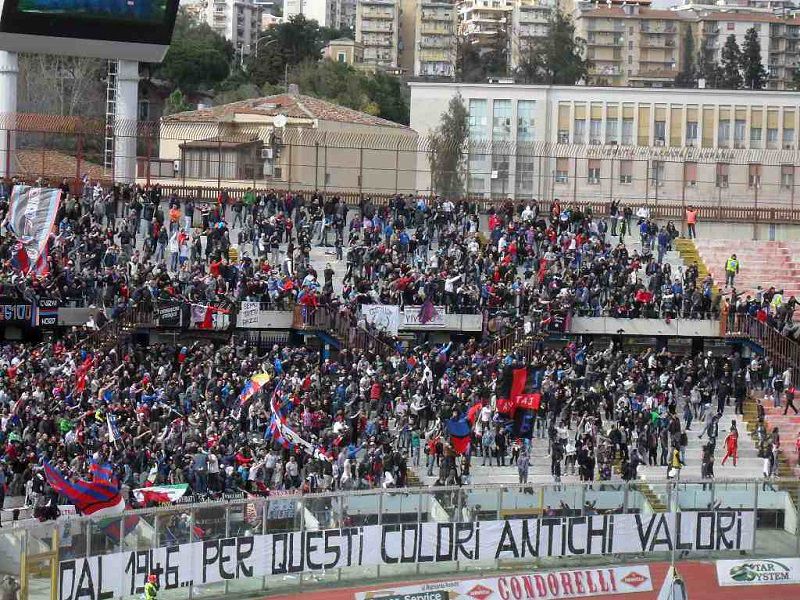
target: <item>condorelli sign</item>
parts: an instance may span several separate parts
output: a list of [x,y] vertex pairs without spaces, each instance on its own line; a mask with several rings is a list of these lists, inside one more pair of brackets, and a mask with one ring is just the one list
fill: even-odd
[[435,600],[433,594],[441,594],[449,600],[558,600],[568,598],[579,598],[638,592],[652,591],[653,587],[649,567],[645,565],[634,566],[548,571],[484,578],[477,580],[461,580],[423,584],[355,593],[355,600]]
[[[163,590],[257,577],[320,572],[340,568],[458,561],[463,564],[490,560],[531,559],[543,557],[662,552],[677,550],[739,551],[752,549],[754,513],[728,510],[679,513],[599,515],[580,517],[553,517],[455,523],[432,522],[377,525],[244,536],[209,540],[145,550],[108,554],[63,561],[59,565],[59,600],[104,600],[141,594],[148,573],[156,573]],[[598,577],[583,582],[585,589],[604,586]],[[507,600],[517,600],[512,586]],[[573,586],[577,590],[581,584],[575,579]]]

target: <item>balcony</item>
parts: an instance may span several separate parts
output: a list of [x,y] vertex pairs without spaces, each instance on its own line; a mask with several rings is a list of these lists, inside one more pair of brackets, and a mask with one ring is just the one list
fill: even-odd
[[362,11],[361,19],[365,19],[386,20],[394,20],[395,16],[394,11],[390,11],[368,10],[366,9]]
[[624,38],[621,36],[611,37],[603,36],[591,38],[587,41],[587,46],[610,47],[620,47],[624,45]]
[[593,22],[588,25],[587,30],[589,32],[625,32],[625,27],[621,24],[617,25],[617,24],[597,22]]

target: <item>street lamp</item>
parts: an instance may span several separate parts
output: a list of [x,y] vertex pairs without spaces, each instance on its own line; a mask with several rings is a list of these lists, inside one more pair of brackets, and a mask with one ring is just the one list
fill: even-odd
[[[255,47],[254,55],[256,59],[258,56],[259,43],[264,39],[266,39],[269,35],[265,35],[258,38],[257,39],[254,43]],[[278,40],[277,38],[273,38],[273,39],[266,43],[265,47],[277,42]]]

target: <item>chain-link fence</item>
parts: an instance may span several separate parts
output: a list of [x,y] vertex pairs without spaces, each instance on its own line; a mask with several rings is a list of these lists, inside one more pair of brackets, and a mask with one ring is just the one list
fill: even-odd
[[[541,142],[515,143],[472,140],[457,149],[454,160],[442,161],[432,175],[430,162],[436,145],[405,127],[370,135],[357,127],[326,130],[308,127],[283,127],[224,121],[186,120],[128,124],[109,128],[101,121],[49,115],[17,114],[0,119],[0,163],[8,174],[27,180],[67,181],[77,189],[84,180],[122,181],[121,170],[131,174],[140,185],[160,185],[171,190],[215,199],[223,188],[236,195],[249,187],[260,191],[297,192],[317,191],[358,199],[385,200],[399,194],[431,194],[449,191],[435,188],[438,175],[449,172],[457,173],[454,194],[488,204],[509,200],[546,203],[556,200],[601,208],[615,199],[635,206],[646,205],[665,218],[682,218],[686,206],[700,207],[707,218],[732,221],[800,222],[796,175],[800,160],[796,151],[577,145]],[[136,148],[135,156],[121,154],[125,148]]]

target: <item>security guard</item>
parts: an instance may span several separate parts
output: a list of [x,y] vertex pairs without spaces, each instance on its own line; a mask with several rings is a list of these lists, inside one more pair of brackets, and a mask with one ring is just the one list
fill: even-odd
[[740,265],[735,253],[727,259],[725,267],[726,275],[726,287],[734,287],[734,279],[736,275],[739,271]]
[[151,573],[148,577],[147,582],[144,587],[144,600],[157,600],[157,595],[159,588],[157,575],[155,573]]

